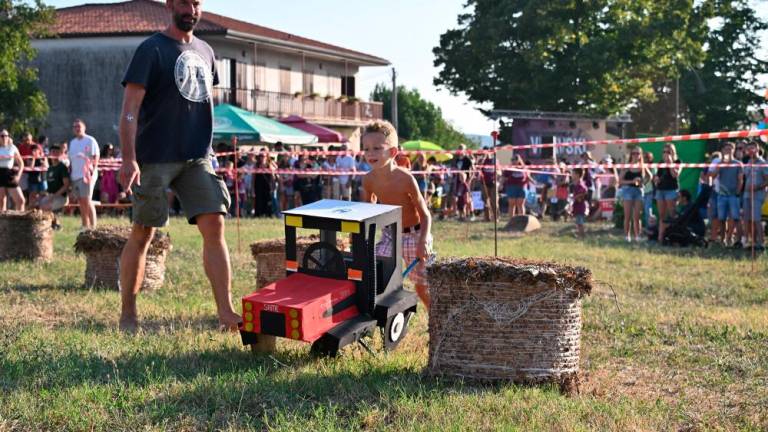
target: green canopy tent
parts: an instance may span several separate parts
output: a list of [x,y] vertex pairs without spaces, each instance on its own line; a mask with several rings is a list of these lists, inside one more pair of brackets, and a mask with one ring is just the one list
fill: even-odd
[[237,137],[240,142],[261,142],[271,144],[279,142],[288,145],[309,145],[316,144],[318,140],[316,136],[286,125],[270,118],[247,111],[228,104],[220,104],[214,108],[214,117],[213,136],[214,140],[229,140],[233,137]]
[[[410,151],[446,151],[442,147],[432,142],[419,140],[403,142],[402,146],[403,150]],[[449,153],[425,153],[426,158],[435,157],[435,160],[439,162],[444,162],[453,158],[453,155]],[[411,159],[415,159],[415,155],[411,155]]]

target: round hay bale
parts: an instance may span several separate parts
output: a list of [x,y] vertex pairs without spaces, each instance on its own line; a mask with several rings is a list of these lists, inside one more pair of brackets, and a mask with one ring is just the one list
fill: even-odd
[[504,229],[505,231],[526,233],[535,231],[540,229],[541,225],[539,221],[535,216],[529,215],[519,215],[512,217],[505,227]]
[[564,392],[577,392],[580,348],[581,316],[581,298],[592,290],[592,275],[588,269],[550,263],[498,258],[467,258],[441,260],[429,266],[427,271],[431,296],[429,327],[429,372],[435,375],[454,376],[485,381],[510,381],[521,384],[559,383]]
[[[104,226],[81,232],[78,236],[74,245],[75,251],[86,254],[85,286],[91,288],[120,289],[119,276],[119,261],[122,250],[131,232],[131,227],[115,226]],[[148,251],[146,261],[144,279],[141,286],[141,291],[151,291],[161,288],[164,282],[165,264],[167,254],[171,247],[170,237],[166,234],[156,230]]]
[[33,260],[50,261],[53,256],[53,231],[52,226],[53,216],[51,212],[36,210],[22,212],[12,211],[0,212],[0,261],[13,260]]
[[[251,248],[252,256],[256,262],[256,272],[257,288],[259,289],[286,276],[285,263],[285,238],[259,241],[251,244]],[[304,253],[309,246],[321,240],[317,235],[303,237],[297,237],[296,241],[297,249],[297,260],[301,262]],[[337,248],[344,251],[349,240],[337,238]]]

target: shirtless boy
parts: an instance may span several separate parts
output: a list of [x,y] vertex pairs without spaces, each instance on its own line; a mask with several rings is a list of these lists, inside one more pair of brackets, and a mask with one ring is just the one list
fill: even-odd
[[[395,158],[398,152],[398,139],[396,130],[388,121],[373,121],[366,126],[362,134],[362,146],[365,157],[372,169],[362,178],[363,201],[402,206],[402,221],[403,231],[402,240],[403,258],[407,264],[418,258],[420,262],[409,275],[415,285],[417,293],[427,308],[429,307],[429,296],[426,275],[426,261],[432,251],[431,218],[427,204],[420,192],[416,180],[410,172],[396,165]],[[376,255],[390,255],[394,241],[385,229],[382,239],[376,246]]]

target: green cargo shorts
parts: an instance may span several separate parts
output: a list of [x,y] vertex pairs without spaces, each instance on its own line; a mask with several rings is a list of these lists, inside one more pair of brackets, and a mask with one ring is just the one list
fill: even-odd
[[163,227],[168,223],[169,213],[169,202],[166,191],[170,188],[175,193],[190,224],[195,224],[197,215],[208,214],[227,214],[230,203],[230,197],[225,184],[221,177],[216,174],[212,167],[210,159],[206,158],[201,158],[182,162],[141,164],[140,185],[133,185],[133,222],[148,227]]

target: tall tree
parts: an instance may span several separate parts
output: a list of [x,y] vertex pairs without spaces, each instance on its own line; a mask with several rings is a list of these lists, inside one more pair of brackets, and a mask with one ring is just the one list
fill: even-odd
[[[409,90],[402,86],[398,86],[398,124],[400,137],[407,140],[426,140],[434,142],[448,149],[453,149],[464,143],[471,144],[467,137],[457,130],[443,118],[442,111],[431,102],[424,99],[416,89]],[[371,100],[383,103],[384,118],[392,122],[391,113],[392,90],[384,84],[377,84],[371,95]]]
[[441,36],[440,45],[434,49],[435,66],[442,68],[433,82],[455,93],[464,93],[472,100],[479,103],[490,102],[497,108],[582,112],[605,115],[623,112],[632,105],[655,98],[654,83],[678,73],[679,65],[697,64],[701,58],[701,41],[691,37],[690,27],[701,25],[693,20],[693,0],[467,0],[467,8],[471,11],[458,17],[459,28],[450,30]]
[[749,122],[749,110],[765,102],[758,87],[759,75],[768,73],[768,62],[758,57],[758,51],[762,43],[761,32],[768,30],[768,22],[759,18],[747,0],[706,0],[701,5],[697,13],[709,23],[708,30],[701,39],[706,57],[700,66],[693,68],[687,68],[681,71],[680,92],[687,108],[691,132],[717,131],[737,127]]
[[0,0],[0,127],[7,128],[11,133],[16,134],[31,130],[42,125],[48,112],[48,105],[44,94],[37,86],[37,69],[31,66],[31,60],[37,55],[31,44],[30,39],[48,33],[48,29],[54,18],[54,9],[43,4],[42,0],[36,0],[32,3],[22,0]]

